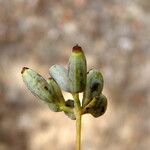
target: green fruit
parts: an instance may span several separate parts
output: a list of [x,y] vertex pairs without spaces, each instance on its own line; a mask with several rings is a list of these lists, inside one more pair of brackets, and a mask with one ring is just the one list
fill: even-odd
[[100,97],[96,97],[88,104],[89,105],[85,107],[86,112],[84,113],[89,113],[96,118],[99,117],[104,114],[107,108],[107,98],[102,94],[101,93]]
[[86,84],[86,76],[87,70],[86,59],[81,47],[77,45],[75,46],[74,46],[70,57],[69,60],[69,67],[68,72],[70,83],[70,89],[72,93],[76,93],[83,92],[85,88]]
[[49,70],[49,72],[52,78],[53,77],[57,83],[60,87],[62,89],[67,92],[70,92],[69,84],[68,71],[67,69],[62,66],[58,65],[53,65]]
[[55,102],[62,104],[65,104],[65,100],[63,96],[60,88],[53,78],[49,78],[48,80],[47,78],[47,83],[50,85],[53,97],[55,98]]
[[60,111],[59,109],[58,100],[56,98],[56,94],[55,96],[54,89],[53,90],[52,85],[48,84],[46,80],[39,74],[34,71],[33,70],[26,67],[24,67],[21,72],[22,73],[22,77],[24,82],[28,88],[32,93],[34,95],[44,101],[49,105],[49,107],[51,110],[57,112],[55,111]]
[[101,94],[103,87],[103,83],[104,83],[102,74],[96,70],[94,69],[93,69],[89,71],[87,75],[86,88],[84,93],[83,96],[82,106],[84,107],[95,97],[99,96]]
[[[67,107],[74,108],[74,101],[72,100],[67,100],[65,104]],[[75,114],[70,112],[64,112],[66,116],[67,115],[70,119],[75,120],[76,120]]]
[[38,97],[42,100],[48,102],[53,102],[54,100],[54,98],[52,94],[51,88],[47,82],[41,75],[37,73],[33,70],[26,67],[25,66],[22,70],[22,77],[24,82],[28,88],[32,93],[34,95],[37,97]]

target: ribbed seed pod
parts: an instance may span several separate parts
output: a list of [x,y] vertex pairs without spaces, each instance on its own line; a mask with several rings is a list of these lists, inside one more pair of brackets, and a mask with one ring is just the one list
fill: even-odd
[[103,88],[103,84],[104,80],[103,82],[103,77],[101,73],[94,69],[93,69],[89,71],[87,75],[86,88],[84,93],[83,96],[82,106],[84,107],[95,97],[99,96],[101,93]]
[[86,82],[86,74],[87,72],[86,59],[81,47],[77,45],[75,46],[74,46],[70,57],[69,60],[69,67],[68,71],[70,83],[70,89],[72,93],[76,93],[83,92],[85,88]]
[[67,92],[70,92],[69,84],[68,71],[67,69],[62,66],[58,65],[53,65],[49,70],[49,72],[52,78],[53,77],[57,83],[60,87],[62,89]]
[[51,87],[51,91],[53,91],[52,94],[55,99],[55,102],[57,102],[61,104],[65,104],[65,100],[63,96],[60,88],[53,78],[49,78],[48,80],[47,78],[47,82],[50,86]]
[[42,76],[31,69],[30,69],[26,67],[24,67],[21,72],[22,73],[22,77],[24,82],[28,88],[32,93],[34,95],[37,97],[38,97],[42,100],[49,103],[54,102],[55,99],[54,98],[52,94],[51,88],[47,82]]
[[[67,100],[65,104],[67,107],[74,108],[74,101],[69,99],[70,100]],[[75,120],[76,120],[75,114],[70,112],[64,112],[66,116],[67,115],[70,119]]]
[[85,107],[86,111],[85,113],[89,113],[95,117],[95,118],[99,117],[104,114],[107,108],[107,99],[102,93],[99,97],[95,97],[88,105],[88,106]]

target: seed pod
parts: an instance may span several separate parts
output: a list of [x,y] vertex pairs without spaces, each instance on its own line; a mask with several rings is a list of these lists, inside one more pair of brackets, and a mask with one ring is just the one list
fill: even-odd
[[26,67],[24,67],[21,72],[22,73],[22,77],[24,82],[28,88],[32,93],[34,95],[37,97],[38,97],[42,100],[49,103],[54,102],[55,99],[54,98],[51,91],[51,88],[44,78],[39,74],[34,71],[33,70]]
[[76,93],[83,92],[85,88],[86,82],[86,74],[87,72],[86,59],[81,47],[77,45],[75,46],[74,46],[70,57],[69,60],[69,67],[68,71],[70,83],[70,89],[72,93]]
[[55,102],[57,102],[61,104],[65,104],[65,101],[60,88],[53,78],[49,78],[48,80],[47,78],[47,82],[50,86],[51,87],[51,91],[53,91],[52,94],[55,99]]
[[94,69],[93,69],[89,71],[87,75],[86,88],[84,93],[83,96],[82,106],[84,107],[95,97],[99,96],[101,93],[103,88],[103,84],[104,80],[103,82],[103,77],[101,73]]
[[[67,107],[74,108],[74,101],[72,100],[67,100],[65,104]],[[70,112],[64,112],[66,116],[67,115],[70,119],[75,120],[76,120],[75,114]]]
[[95,117],[95,118],[99,117],[104,114],[107,108],[107,98],[102,94],[101,93],[100,97],[95,97],[85,108],[86,112],[84,113],[89,113]]
[[69,83],[68,73],[67,69],[62,66],[58,65],[53,65],[49,70],[50,75],[52,76],[60,87],[62,89],[67,92],[70,92]]

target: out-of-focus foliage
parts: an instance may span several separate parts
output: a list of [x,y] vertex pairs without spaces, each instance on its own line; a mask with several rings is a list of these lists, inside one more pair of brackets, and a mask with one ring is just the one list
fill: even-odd
[[[93,118],[89,115],[83,116],[83,150],[97,150],[101,149],[110,150],[149,150],[150,144],[150,91],[150,23],[150,5],[149,0],[85,0],[74,0],[70,1],[52,0],[0,0],[0,150],[50,150],[48,149],[59,150],[63,149],[67,150],[74,149],[74,142],[75,136],[73,131],[75,130],[73,121],[71,121],[63,114],[56,114],[50,111],[46,105],[36,102],[34,97],[28,91],[22,81],[20,71],[23,66],[28,66],[35,69],[46,78],[49,77],[48,72],[49,67],[55,64],[66,64],[72,48],[77,43],[83,47],[89,68],[95,67],[103,73],[105,83],[104,92],[108,99],[108,106],[106,114],[98,119]],[[69,100],[71,95],[64,94]]]

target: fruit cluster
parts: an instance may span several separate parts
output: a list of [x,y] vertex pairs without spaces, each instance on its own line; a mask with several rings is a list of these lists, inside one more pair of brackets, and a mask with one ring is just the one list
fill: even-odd
[[73,47],[71,55],[69,59],[69,62],[68,69],[60,65],[54,65],[49,69],[49,73],[51,77],[46,80],[39,74],[37,73],[33,70],[29,68],[25,67],[21,70],[23,80],[26,85],[31,92],[37,97],[42,100],[46,102],[46,103],[52,111],[57,112],[64,111],[65,114],[70,118],[74,120],[76,119],[75,111],[74,110],[75,104],[74,100],[65,100],[64,98],[61,90],[63,90],[72,94],[72,95],[83,92],[82,104],[80,104],[81,106],[81,111],[82,115],[88,113],[96,117],[103,115],[106,110],[107,106],[107,101],[106,97],[102,94],[103,86],[104,80],[103,82],[103,77],[101,73],[95,69],[91,69],[91,70],[87,72],[87,65],[85,56],[83,51],[81,47],[77,45]]

